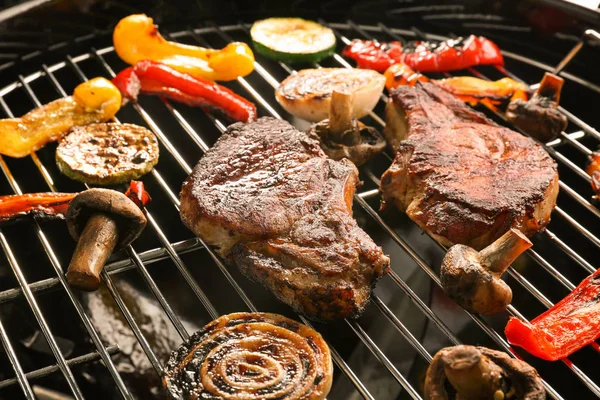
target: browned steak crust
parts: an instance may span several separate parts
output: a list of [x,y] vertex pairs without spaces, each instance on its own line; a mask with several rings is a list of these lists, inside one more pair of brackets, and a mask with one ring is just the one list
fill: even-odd
[[358,172],[352,163],[346,160],[334,161],[327,158],[317,142],[285,122],[270,118],[262,118],[252,124],[233,124],[199,162],[183,186],[181,196],[181,215],[184,223],[210,245],[216,246],[219,254],[235,262],[248,277],[265,285],[282,301],[292,306],[295,310],[315,319],[326,320],[356,316],[363,310],[368,301],[372,286],[389,266],[389,260],[352,218],[352,200],[358,180]]
[[547,225],[558,194],[558,177],[556,163],[540,145],[516,132],[497,125],[459,100],[430,84],[420,84],[413,88],[400,87],[393,92],[386,110],[387,126],[385,135],[397,154],[392,165],[382,176],[381,187],[385,204],[395,204],[426,231],[445,245],[460,243],[480,249],[488,245],[513,226],[530,236]]

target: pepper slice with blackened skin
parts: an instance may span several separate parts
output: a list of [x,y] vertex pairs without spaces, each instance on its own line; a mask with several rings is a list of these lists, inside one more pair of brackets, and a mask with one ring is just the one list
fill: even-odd
[[138,94],[161,96],[184,104],[218,110],[233,121],[248,122],[255,120],[258,115],[254,104],[225,87],[207,79],[180,72],[164,64],[148,60],[143,60],[130,67],[123,70],[113,79],[113,83],[118,87],[125,99],[137,102]]
[[304,325],[280,315],[267,313],[234,313],[216,319],[197,332],[172,353],[163,374],[163,383],[171,400],[209,399],[314,400],[324,400],[331,387],[333,370],[329,348],[319,333]]
[[90,184],[106,185],[126,183],[149,173],[158,162],[159,154],[158,142],[154,134],[146,128],[132,124],[100,123],[74,128],[71,133],[62,140],[56,150],[56,160],[59,170],[65,175],[72,179]]
[[0,222],[12,220],[28,215],[33,215],[45,218],[63,218],[66,214],[70,201],[78,194],[75,193],[30,193],[19,195],[14,195],[0,196]]
[[534,356],[547,360],[554,361],[564,358],[594,341],[600,337],[600,269],[590,276],[582,281],[571,293],[544,313],[529,322],[525,322],[513,317],[511,317],[505,329],[505,333],[509,343],[523,348]]
[[397,63],[404,63],[414,70],[421,72],[442,72],[458,70],[479,65],[504,65],[503,57],[497,45],[490,40],[480,36],[471,35],[465,38],[461,37],[438,42],[418,41],[410,42],[403,46],[400,42],[392,42],[386,43],[369,40],[353,40],[343,51],[343,55],[353,59],[357,62],[359,68],[373,69],[382,73],[389,67]]
[[120,110],[122,100],[120,92],[111,82],[104,78],[96,78],[83,83],[76,87],[72,96],[59,99],[33,110],[21,117],[0,120],[0,154],[18,158],[24,157],[46,145],[47,143],[59,140],[73,127],[109,120]]

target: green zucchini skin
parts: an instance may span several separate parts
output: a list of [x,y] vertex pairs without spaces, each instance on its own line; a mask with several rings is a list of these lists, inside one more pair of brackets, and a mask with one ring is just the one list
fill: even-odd
[[336,47],[335,45],[328,49],[319,52],[308,54],[287,53],[274,50],[260,43],[253,41],[252,43],[256,52],[272,60],[293,64],[309,64],[319,62],[324,59],[331,56],[335,53]]
[[61,173],[72,179],[93,185],[113,185],[127,183],[149,173],[158,162],[159,154],[158,142],[153,133],[147,129],[133,124],[99,123],[74,128],[60,143],[56,151],[56,160],[57,166]]
[[[291,64],[312,63],[318,62],[334,54],[336,49],[336,40],[333,31],[315,22],[298,18],[272,18],[255,22],[251,30],[252,43],[256,52],[270,59]],[[296,46],[300,51],[287,51],[283,48]],[[292,28],[291,33],[285,32],[286,25]],[[320,43],[314,43],[315,36],[320,39]],[[302,33],[298,36],[297,32],[305,32],[304,39]]]

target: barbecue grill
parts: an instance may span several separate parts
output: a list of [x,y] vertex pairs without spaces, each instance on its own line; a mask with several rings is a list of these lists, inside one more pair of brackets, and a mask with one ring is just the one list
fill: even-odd
[[[143,179],[154,200],[147,207],[149,224],[140,240],[113,256],[101,276],[108,301],[124,321],[113,337],[134,340],[109,342],[100,318],[95,314],[88,297],[69,287],[63,275],[75,246],[62,222],[21,221],[0,228],[0,325],[0,398],[81,399],[145,396],[132,377],[136,374],[116,361],[121,353],[131,353],[134,346],[152,373],[149,379],[157,383],[164,366],[164,347],[172,347],[218,315],[239,311],[270,311],[298,319],[322,333],[332,349],[335,370],[334,383],[328,399],[421,399],[425,369],[438,349],[463,342],[505,350],[538,368],[551,399],[600,397],[599,346],[593,343],[562,362],[544,362],[508,345],[502,332],[509,315],[530,320],[569,293],[582,279],[600,267],[594,256],[600,246],[600,208],[593,203],[589,177],[584,171],[587,156],[600,144],[600,116],[595,109],[600,99],[600,86],[594,83],[600,13],[565,2],[550,1],[536,9],[510,3],[429,3],[366,1],[352,6],[342,1],[325,2],[317,9],[295,2],[282,12],[267,2],[238,8],[222,17],[216,1],[208,6],[175,2],[140,6],[133,2],[92,4],[90,10],[80,13],[52,7],[39,9],[3,23],[8,27],[1,32],[7,55],[1,58],[0,112],[3,118],[17,116],[58,97],[67,96],[79,82],[97,76],[111,77],[125,66],[111,48],[110,29],[118,19],[133,12],[146,12],[155,18],[165,36],[180,42],[218,48],[233,40],[249,42],[250,23],[259,17],[287,14],[312,18],[332,28],[338,37],[338,51],[353,38],[375,38],[381,40],[443,39],[468,33],[483,34],[496,42],[504,51],[506,67],[482,67],[456,73],[495,80],[507,76],[535,85],[546,71],[558,73],[566,80],[560,110],[570,119],[567,131],[544,147],[559,162],[560,195],[548,229],[533,238],[534,246],[517,260],[505,276],[515,295],[507,312],[489,318],[469,314],[446,297],[440,287],[439,266],[446,251],[403,214],[393,210],[379,211],[378,179],[392,161],[387,153],[359,169],[364,184],[355,197],[354,214],[361,227],[390,255],[392,271],[379,282],[370,305],[362,318],[330,324],[313,323],[294,313],[257,284],[248,281],[183,226],[179,219],[178,190],[195,163],[227,127],[226,121],[197,109],[155,98],[142,98],[139,104],[125,106],[118,114],[119,121],[139,124],[153,130],[161,143],[161,163]],[[0,194],[48,191],[80,191],[86,187],[59,174],[54,161],[55,145],[50,145],[24,159],[0,158]],[[259,115],[287,119],[302,130],[309,125],[287,114],[274,100],[273,89],[294,70],[290,66],[257,56],[254,73],[225,85],[257,104]],[[385,94],[365,123],[382,129]],[[323,67],[353,67],[338,54],[322,62]],[[9,42],[12,28],[24,32],[22,43]],[[504,115],[482,108],[493,120],[505,125]],[[48,34],[40,35],[31,22],[38,20]],[[537,33],[551,26],[555,33]],[[72,16],[66,27],[58,22]],[[225,2],[221,9],[236,4]]]

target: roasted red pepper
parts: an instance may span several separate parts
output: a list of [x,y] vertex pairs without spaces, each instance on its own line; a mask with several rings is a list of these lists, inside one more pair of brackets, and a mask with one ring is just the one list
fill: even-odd
[[504,331],[510,344],[522,347],[533,355],[543,359],[552,361],[564,358],[592,342],[600,337],[600,269],[584,280],[567,296],[547,311],[528,323],[522,321],[516,318],[511,318]]
[[27,193],[29,194],[0,196],[0,223],[30,214],[48,217],[62,218],[66,214],[70,201],[75,197],[76,193]]
[[143,60],[120,72],[112,81],[119,89],[124,98],[137,102],[138,94],[155,95],[165,97],[192,106],[206,107],[218,110],[234,121],[250,122],[256,119],[257,114],[255,105],[232,91],[210,80],[179,72],[168,66],[155,61]]
[[471,35],[465,38],[450,39],[440,42],[429,42],[419,41],[411,42],[404,46],[399,42],[382,43],[377,41],[361,40],[356,39],[343,50],[343,55],[355,60],[360,68],[372,69],[383,72],[392,65],[398,63],[404,63],[414,70],[421,72],[441,72],[457,70],[479,65],[503,65],[503,57],[497,45],[488,39]]
[[152,200],[149,194],[145,190],[144,183],[140,181],[130,181],[130,185],[128,189],[124,194],[131,199],[138,207],[142,208]]

